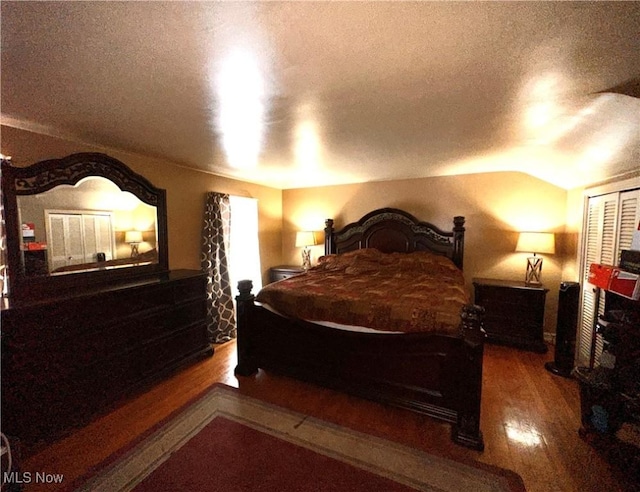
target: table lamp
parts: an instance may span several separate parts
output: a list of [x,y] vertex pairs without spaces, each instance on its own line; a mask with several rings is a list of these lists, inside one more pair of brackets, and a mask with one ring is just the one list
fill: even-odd
[[132,230],[130,231],[126,231],[125,236],[125,242],[131,245],[131,257],[135,258],[139,256],[139,252],[138,247],[139,247],[139,243],[143,242],[142,233],[141,231]]
[[516,252],[525,252],[534,254],[527,258],[527,266],[525,280],[525,284],[541,284],[541,274],[543,261],[542,257],[536,256],[536,254],[555,254],[555,238],[553,233],[531,232],[521,232],[516,247]]
[[298,231],[296,234],[296,238],[295,247],[303,247],[302,254],[302,266],[305,271],[311,267],[310,252],[309,246],[317,245],[317,243],[314,231]]

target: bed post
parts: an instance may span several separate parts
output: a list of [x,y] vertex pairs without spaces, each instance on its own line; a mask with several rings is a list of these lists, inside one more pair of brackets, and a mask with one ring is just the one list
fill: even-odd
[[240,280],[238,284],[239,295],[236,297],[237,329],[237,353],[238,363],[234,371],[235,375],[245,376],[249,376],[257,372],[258,368],[251,356],[251,342],[250,338],[251,322],[251,312],[255,307],[254,300],[255,296],[251,292],[253,285],[251,280]]
[[453,439],[457,443],[482,451],[484,446],[480,425],[483,359],[484,342],[486,334],[482,326],[485,309],[477,305],[465,305],[462,310],[460,331],[466,350],[466,356],[464,362],[465,367],[461,373],[464,377],[459,386],[459,397],[462,405],[458,408],[457,423],[452,427]]
[[453,241],[453,249],[452,260],[456,265],[459,269],[463,270],[464,237],[465,229],[464,225],[465,221],[465,217],[461,216],[454,216]]
[[325,255],[327,255],[335,253],[335,247],[333,234],[334,228],[333,230],[334,219],[325,219],[325,227],[324,231],[325,235]]

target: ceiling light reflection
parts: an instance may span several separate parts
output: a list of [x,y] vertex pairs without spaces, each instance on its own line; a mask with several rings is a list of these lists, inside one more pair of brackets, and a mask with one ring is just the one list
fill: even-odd
[[218,127],[222,137],[222,144],[229,163],[232,167],[243,169],[256,167],[263,144],[266,94],[263,77],[256,61],[249,53],[242,51],[234,51],[223,62],[217,79],[217,92],[219,103]]
[[303,121],[296,127],[296,136],[295,149],[296,161],[299,167],[305,169],[315,169],[319,167],[320,163],[320,142],[316,125],[311,121]]
[[559,86],[560,82],[559,77],[555,74],[550,73],[537,77],[528,83],[523,90],[524,120],[525,130],[534,134],[550,124],[561,112],[561,108],[558,103],[559,95]]
[[540,433],[532,426],[528,426],[524,427],[518,424],[508,423],[504,426],[509,439],[519,444],[532,447],[541,444],[542,440]]

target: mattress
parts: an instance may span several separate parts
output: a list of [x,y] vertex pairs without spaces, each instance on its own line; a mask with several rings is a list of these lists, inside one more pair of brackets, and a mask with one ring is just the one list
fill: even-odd
[[329,255],[321,258],[318,265],[305,273],[270,284],[257,293],[256,301],[285,316],[331,325],[343,329],[357,327],[382,332],[408,333],[419,332],[458,333],[461,308],[469,302],[462,273],[448,258],[427,252],[385,254],[373,249],[362,249],[340,255]]
[[[306,321],[323,326],[340,330],[364,333],[389,334],[400,334],[405,332],[378,330],[362,326],[349,325],[328,321],[304,319]],[[261,303],[255,303],[258,305],[277,315],[286,318],[290,318],[267,304]]]

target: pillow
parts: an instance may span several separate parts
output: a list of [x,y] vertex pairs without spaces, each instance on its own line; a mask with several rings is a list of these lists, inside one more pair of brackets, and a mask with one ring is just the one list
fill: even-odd
[[358,261],[376,261],[385,255],[378,250],[373,248],[365,248],[363,249],[355,250],[340,254],[332,254],[323,256],[318,259],[318,264],[312,269],[319,270],[328,270],[332,271],[339,270],[344,270]]
[[383,275],[394,275],[401,272],[411,272],[441,275],[449,273],[459,272],[459,270],[449,258],[429,251],[419,251],[408,253],[383,253],[374,248],[365,248],[344,253],[321,256],[318,260],[318,265],[311,270],[340,271],[349,274],[363,274],[367,273]]
[[399,254],[400,256],[397,260],[399,270],[413,270],[418,272],[438,274],[450,273],[459,271],[458,267],[454,264],[452,260],[445,256],[436,253],[425,251],[419,251],[405,254]]

